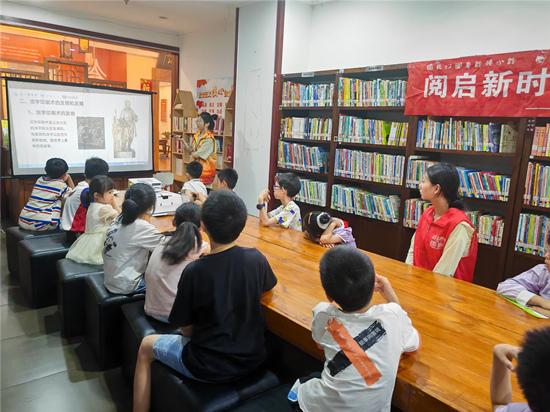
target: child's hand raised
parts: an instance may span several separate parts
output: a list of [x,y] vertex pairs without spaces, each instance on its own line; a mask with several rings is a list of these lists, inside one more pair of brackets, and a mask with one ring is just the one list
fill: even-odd
[[520,347],[515,346],[507,344],[498,344],[494,346],[493,351],[494,359],[498,361],[511,371],[515,371],[515,366],[513,363],[514,360],[516,360],[521,349]]
[[265,203],[269,202],[270,198],[269,190],[268,189],[265,189],[259,194],[258,199],[258,203]]

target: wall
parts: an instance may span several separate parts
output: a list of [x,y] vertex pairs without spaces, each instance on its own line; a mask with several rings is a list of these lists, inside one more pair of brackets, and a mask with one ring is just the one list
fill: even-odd
[[271,121],[276,21],[276,2],[259,2],[240,8],[239,20],[236,96],[235,143],[234,163],[239,175],[239,181],[235,191],[243,198],[250,214],[258,215],[255,207],[260,190],[267,186],[269,169],[269,157],[271,134]]
[[51,12],[40,8],[34,5],[30,6],[14,3],[7,1],[2,1],[0,4],[0,13],[5,16],[13,17],[49,23],[107,34],[115,35],[123,37],[178,47],[180,40],[178,35],[135,27],[118,23],[113,23],[103,20],[88,18],[83,18]]
[[296,26],[300,21],[290,14],[304,15],[304,11],[288,7],[285,19],[285,35],[289,34],[284,44],[302,42],[308,49],[307,63],[293,61],[294,50],[290,47],[284,50],[283,73],[316,70],[336,69],[457,57],[471,55],[546,48],[550,46],[550,25],[547,20],[550,13],[550,3],[525,1],[520,2],[344,2],[338,1],[311,6],[311,22],[309,39],[304,40],[304,29]]
[[309,54],[313,7],[308,3],[299,1],[287,0],[285,3],[285,14],[283,44],[282,73],[293,73],[307,71]]
[[180,47],[180,89],[192,91],[195,96],[196,89],[196,83],[197,79],[228,77],[233,77],[234,67],[235,29],[235,10],[228,10],[228,14],[223,25],[215,26],[206,28],[206,30],[187,34],[181,36]]

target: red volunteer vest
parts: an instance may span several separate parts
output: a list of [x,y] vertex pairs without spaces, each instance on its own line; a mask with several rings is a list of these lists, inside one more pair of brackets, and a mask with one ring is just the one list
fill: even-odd
[[[433,220],[434,214],[434,209],[431,205],[421,216],[415,235],[414,246],[413,265],[430,270],[434,270],[433,269],[441,257],[448,238],[456,226],[462,222],[466,222],[473,227],[467,215],[462,211],[455,208],[451,208],[441,217],[436,221]],[[478,247],[477,234],[474,230],[468,255],[460,260],[454,275],[455,278],[467,281],[472,283],[474,270],[477,259],[477,251]]]

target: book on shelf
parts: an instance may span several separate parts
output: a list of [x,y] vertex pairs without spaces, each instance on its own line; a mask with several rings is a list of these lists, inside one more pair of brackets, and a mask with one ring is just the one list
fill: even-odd
[[294,143],[279,141],[278,148],[278,166],[284,168],[317,173],[325,173],[327,169],[328,153],[326,149],[318,146],[310,146]]
[[442,122],[436,121],[428,118],[419,120],[416,138],[416,147],[423,148],[472,151],[498,153],[511,153],[515,152],[517,133],[516,129],[512,125],[492,123],[484,124],[470,121],[456,120],[452,118]]
[[327,107],[332,106],[332,101],[334,89],[334,83],[303,84],[290,81],[285,81],[283,84],[282,99],[282,107]]
[[339,120],[339,127],[337,141],[341,142],[399,146],[405,146],[408,132],[408,122],[393,122],[376,119],[365,119],[353,116],[340,115]]
[[223,117],[218,117],[215,121],[214,119],[214,124],[213,133],[216,135],[223,135],[224,129],[224,121]]
[[550,228],[550,219],[546,216],[527,213],[520,213],[516,237],[515,250],[521,252],[544,257],[545,241],[548,236],[548,232]]
[[300,178],[301,185],[301,189],[299,193],[295,198],[295,200],[301,202],[324,207],[326,206],[326,199],[327,183],[313,180]]
[[335,184],[332,188],[331,208],[339,211],[383,221],[397,223],[399,219],[398,213],[400,201],[400,197],[396,195],[387,196],[373,193],[361,189]]
[[375,182],[398,185],[402,184],[404,168],[405,156],[399,155],[394,155],[372,152],[365,152],[357,150],[341,149],[337,149],[335,154],[334,175],[343,177]]
[[232,162],[233,158],[233,145],[232,143],[228,143],[226,144],[225,161],[228,162]]
[[332,130],[332,118],[309,118],[291,117],[281,118],[281,138],[286,138],[325,141],[330,141]]
[[430,202],[417,198],[412,198],[405,201],[403,222],[403,226],[410,228],[416,229],[418,225],[419,219],[426,209],[430,206]]
[[534,156],[546,157],[550,156],[550,122],[544,126],[535,127],[535,129],[532,147],[531,155]]
[[529,162],[527,167],[525,187],[523,202],[526,205],[541,207],[550,208],[550,166],[546,166],[539,163]]
[[176,131],[181,132],[194,133],[197,131],[195,121],[194,123],[194,118],[191,117],[173,116],[173,130]]
[[407,80],[388,80],[380,79],[366,80],[351,78],[339,77],[338,100],[338,106],[356,107],[379,106],[404,106],[405,102]]
[[502,216],[493,215],[479,211],[466,211],[466,213],[478,233],[478,243],[500,247],[502,243],[502,239],[504,228],[504,221]]
[[[505,175],[501,175],[493,172],[468,169],[461,167],[456,167],[458,173],[460,185],[459,188],[459,194],[466,198],[473,198],[490,200],[507,201],[509,193],[511,178]],[[422,157],[418,156],[411,156],[408,161],[406,187],[417,189],[428,167],[438,162],[429,161]]]

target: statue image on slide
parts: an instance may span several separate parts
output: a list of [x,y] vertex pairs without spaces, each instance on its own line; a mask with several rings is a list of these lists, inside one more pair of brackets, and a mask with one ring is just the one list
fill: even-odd
[[131,107],[131,102],[126,99],[124,107],[120,113],[120,115],[117,119],[117,113],[115,112],[113,123],[114,155],[115,158],[135,158],[135,151],[132,147],[133,141],[137,133],[136,124],[138,120],[138,116]]

